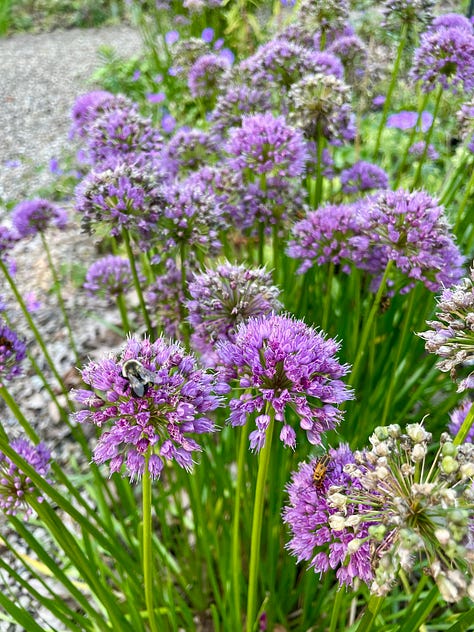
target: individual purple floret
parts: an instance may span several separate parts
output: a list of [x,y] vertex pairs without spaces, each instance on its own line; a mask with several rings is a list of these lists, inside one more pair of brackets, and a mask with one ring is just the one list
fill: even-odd
[[270,177],[293,177],[301,175],[304,170],[307,157],[306,145],[303,136],[300,131],[289,126],[282,116],[275,117],[270,113],[245,117],[242,122],[242,127],[231,131],[227,149],[232,156],[229,160],[229,165],[232,169],[250,172],[250,180],[257,179],[263,175]]
[[195,98],[206,98],[213,102],[218,88],[219,82],[223,75],[229,68],[230,66],[227,58],[223,56],[209,53],[197,59],[188,71],[188,85],[191,95]]
[[[38,490],[27,475],[13,463],[11,459],[0,451],[0,508],[8,515],[15,515],[21,512],[26,520],[32,513],[32,508],[28,505],[29,497],[34,496],[37,502],[42,502],[43,498],[38,494]],[[51,455],[45,444],[41,443],[34,445],[23,439],[14,439],[9,446],[34,469],[39,476],[46,477],[50,467],[49,463]]]
[[415,51],[413,64],[410,76],[416,81],[420,81],[422,92],[430,92],[439,86],[439,87],[456,95],[460,91],[470,92],[474,87],[474,33],[463,28],[439,28],[435,30],[430,30],[423,34],[419,48]]
[[[348,489],[362,487],[344,469],[345,465],[354,463],[354,455],[346,444],[342,444],[336,449],[330,449],[327,456],[300,465],[299,469],[293,474],[287,489],[289,496],[289,505],[283,510],[283,520],[290,528],[291,538],[286,547],[298,562],[307,561],[315,573],[323,574],[334,568],[340,585],[353,586],[355,580],[359,579],[368,584],[373,580],[373,574],[369,542],[364,540],[368,534],[368,524],[335,527],[331,523],[331,518],[338,510],[336,506],[329,502],[330,489]],[[315,468],[320,467],[326,461],[322,482],[314,479]],[[355,507],[349,503],[347,514],[348,519],[356,513]]]
[[170,178],[174,178],[178,176],[183,177],[209,163],[217,162],[221,152],[219,143],[216,138],[211,133],[196,129],[182,128],[174,134],[163,149],[161,158],[163,166],[163,169]]
[[70,134],[71,137],[78,136],[82,138],[87,136],[90,127],[98,116],[102,114],[106,111],[110,111],[116,109],[133,108],[137,109],[138,106],[134,105],[132,101],[123,95],[115,95],[106,91],[93,91],[79,96],[73,106],[71,112],[72,124]]
[[249,415],[257,414],[255,420],[257,429],[249,434],[251,450],[259,451],[265,444],[266,432],[273,417],[282,424],[279,437],[285,445],[294,448],[296,444],[296,432],[285,417],[287,406],[299,417],[300,425],[311,444],[319,444],[323,433],[335,427],[344,415],[336,406],[354,396],[341,379],[349,370],[348,365],[341,365],[335,356],[339,348],[339,343],[290,316],[274,316],[253,318],[238,327],[234,341],[222,341],[216,345],[223,376],[230,382],[234,379],[241,394],[238,398],[231,399],[229,420],[232,426],[242,426],[248,421]]
[[115,302],[119,295],[127,293],[133,286],[133,279],[129,260],[119,256],[108,255],[96,261],[90,266],[86,274],[86,279],[83,286],[91,296],[105,296],[109,302]]
[[21,374],[22,370],[21,364],[26,356],[26,345],[6,323],[0,322],[0,381],[4,380],[9,381]]
[[228,262],[224,262],[213,267],[208,267],[202,272],[194,274],[194,279],[187,285],[190,298],[186,303],[188,311],[188,320],[193,328],[192,340],[193,346],[201,355],[206,365],[211,367],[217,363],[215,345],[218,340],[227,340],[234,341],[237,328],[242,322],[246,322],[252,317],[267,315],[280,310],[281,305],[278,299],[279,289],[272,284],[271,274],[263,268],[248,268],[243,265],[233,265]]
[[193,468],[193,452],[202,450],[192,436],[215,431],[215,426],[210,414],[221,405],[220,397],[215,393],[220,390],[215,375],[199,367],[194,357],[188,354],[180,344],[160,338],[154,341],[129,338],[119,356],[110,356],[96,362],[91,362],[81,370],[82,379],[89,388],[75,390],[75,400],[86,408],[74,414],[75,420],[80,423],[88,422],[100,427],[108,425],[108,429],[102,433],[93,454],[93,460],[99,464],[109,461],[110,473],[126,471],[131,480],[142,478],[148,456],[148,472],[153,479],[159,478],[165,460],[174,461],[187,471]]
[[[450,412],[450,422],[447,429],[453,438],[457,435],[465,419],[473,404],[472,401],[466,399],[461,402],[461,404]],[[465,442],[470,443],[474,443],[474,424],[470,429],[465,439]]]
[[363,161],[359,161],[350,168],[342,171],[340,176],[341,180],[342,190],[345,193],[349,193],[364,192],[377,189],[384,189],[388,187],[388,175],[383,169],[376,165]]
[[61,229],[65,228],[68,220],[66,211],[56,205],[48,200],[39,198],[26,200],[16,205],[12,211],[12,223],[21,237],[25,237],[34,235],[45,232],[51,226]]

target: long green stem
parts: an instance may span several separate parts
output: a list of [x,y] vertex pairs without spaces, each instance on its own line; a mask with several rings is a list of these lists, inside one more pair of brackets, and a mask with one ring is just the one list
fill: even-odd
[[135,288],[148,333],[151,335],[153,330],[141,287],[134,255],[132,249],[129,235],[127,230],[123,229],[122,233],[130,265]]
[[253,632],[255,623],[257,608],[258,578],[258,571],[260,560],[261,535],[263,514],[266,482],[272,446],[272,439],[274,424],[274,413],[269,410],[270,418],[270,422],[266,432],[265,445],[260,451],[253,512],[251,540],[249,576],[249,583],[247,605],[246,632]]
[[453,229],[453,233],[457,235],[459,234],[462,235],[465,230],[460,230],[458,234],[458,230],[461,224],[463,229],[468,226],[464,226],[467,220],[468,223],[472,222],[472,217],[468,212],[467,217],[463,218],[463,214],[468,202],[469,202],[474,184],[474,169],[471,170],[471,175],[468,182],[465,187],[464,195],[459,205],[457,213],[455,225]]
[[145,459],[145,467],[142,479],[142,500],[143,522],[143,568],[145,599],[149,624],[151,632],[159,632],[160,629],[157,625],[153,603],[153,566],[152,543],[152,503],[151,505],[152,495],[151,476],[148,466],[151,452],[147,452]]
[[124,334],[127,334],[131,332],[125,301],[125,298],[122,292],[116,296],[116,302],[120,313]]
[[325,139],[322,132],[321,122],[318,121],[316,135],[317,156],[316,165],[316,179],[313,204],[312,208],[318,208],[320,205],[322,200],[323,184],[323,154],[325,142]]
[[430,142],[433,132],[443,93],[443,89],[440,85],[437,92],[436,99],[433,114],[433,119],[430,127],[425,136],[424,141],[424,147],[422,155],[419,160],[412,187],[410,188],[415,189],[418,185],[421,177],[421,173],[424,162],[425,162]]

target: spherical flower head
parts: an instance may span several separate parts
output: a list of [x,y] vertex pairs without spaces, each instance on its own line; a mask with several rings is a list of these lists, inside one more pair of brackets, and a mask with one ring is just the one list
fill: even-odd
[[242,185],[238,191],[239,200],[233,213],[233,223],[241,229],[252,228],[259,223],[264,224],[265,230],[268,230],[270,225],[284,225],[295,220],[305,204],[300,181],[293,181],[283,177],[266,177],[263,187],[260,181],[252,182],[244,182],[244,174],[242,174]]
[[181,177],[185,177],[210,162],[216,162],[220,155],[220,147],[217,139],[213,134],[197,129],[192,129],[182,128],[176,132],[163,149],[161,157],[165,171],[170,178]]
[[290,107],[289,122],[304,131],[305,135],[309,138],[317,140],[319,133],[332,144],[340,144],[344,141],[349,141],[355,139],[354,119],[350,102],[350,89],[344,82],[333,75],[327,75],[320,73],[308,75],[298,82],[294,84],[289,93]]
[[413,26],[419,23],[423,24],[430,23],[433,16],[432,11],[435,3],[434,0],[384,0],[382,8],[384,19],[382,26],[388,26],[399,28],[403,25]]
[[273,315],[268,317],[252,318],[238,327],[234,341],[222,341],[217,343],[217,351],[224,376],[229,380],[235,379],[237,387],[244,390],[240,397],[230,400],[230,423],[234,426],[244,425],[247,421],[249,414],[258,413],[256,420],[257,429],[250,434],[250,445],[253,450],[259,451],[265,443],[266,431],[273,415],[277,421],[282,423],[280,438],[286,446],[294,448],[296,444],[296,431],[285,419],[286,407],[291,408],[299,418],[300,424],[311,444],[321,443],[321,435],[336,426],[343,417],[337,405],[353,397],[341,379],[348,371],[348,366],[340,364],[335,356],[339,348],[339,343],[297,320],[285,315]]
[[4,323],[0,323],[0,381],[9,381],[21,374],[22,370],[21,364],[26,356],[26,343],[18,337],[15,332]]
[[267,315],[280,310],[281,306],[278,297],[280,290],[272,284],[271,274],[263,268],[248,268],[243,265],[232,265],[227,261],[195,274],[188,286],[188,291],[191,298],[187,301],[188,319],[194,330],[192,340],[194,348],[200,352],[206,365],[211,366],[216,364],[217,358],[214,346],[218,340],[234,340],[237,327],[243,322],[247,322],[250,318]]
[[65,228],[67,224],[67,213],[55,204],[46,199],[37,198],[30,200],[26,200],[16,205],[12,212],[12,223],[21,237],[33,236],[39,233],[43,233],[51,226],[61,229]]
[[[31,514],[33,509],[28,505],[29,498],[34,496],[39,503],[43,500],[28,475],[24,472],[8,457],[0,451],[0,508],[8,515],[15,515],[21,512],[26,520]],[[41,477],[46,477],[49,470],[50,453],[45,444],[41,443],[34,445],[23,439],[16,439],[11,442],[10,447],[32,467]]]
[[[355,35],[349,35],[336,37],[327,50],[338,58],[339,58],[345,71],[341,78],[345,77],[347,83],[351,84],[355,83],[360,76],[364,75],[367,70],[366,66],[368,54],[367,47],[361,39]],[[327,74],[337,74],[333,72]]]
[[242,127],[231,131],[229,142],[226,149],[233,156],[229,161],[230,167],[239,170],[245,170],[251,174],[250,180],[263,176],[295,177],[302,174],[304,170],[307,154],[304,138],[300,131],[289,126],[281,115],[276,117],[269,113],[245,117],[242,122]]
[[219,82],[225,72],[229,69],[230,65],[228,59],[223,56],[209,53],[198,58],[190,68],[188,74],[188,86],[192,97],[197,98],[207,98],[213,100],[219,85]]
[[468,18],[461,14],[453,13],[448,13],[437,17],[434,19],[431,25],[431,30],[438,30],[442,28],[456,28],[463,29],[472,34],[473,27],[472,23]]
[[101,436],[94,450],[93,459],[98,464],[109,462],[110,473],[126,471],[131,480],[138,479],[144,474],[146,462],[150,476],[154,479],[159,478],[165,460],[174,461],[185,470],[191,470],[193,465],[193,452],[202,450],[192,435],[214,432],[215,426],[210,414],[222,404],[216,392],[219,388],[214,375],[198,366],[194,357],[188,354],[180,344],[161,337],[154,341],[129,338],[120,356],[111,356],[96,362],[91,362],[81,370],[82,379],[88,388],[75,391],[76,400],[86,408],[74,414],[75,421],[91,423],[101,427],[107,424],[108,428]]
[[[452,378],[456,380],[458,372],[465,373],[474,363],[474,268],[471,268],[470,276],[462,279],[461,282],[443,290],[437,306],[436,320],[426,322],[432,328],[419,334],[425,341],[425,347],[428,352],[437,354],[440,359],[436,365],[442,372],[450,372]],[[458,392],[474,387],[472,380],[472,372],[467,377],[461,381],[458,388]]]
[[302,0],[299,5],[299,9],[297,17],[297,22],[303,24],[306,30],[313,32],[320,31],[336,30],[343,27],[349,16],[349,7],[346,0]]
[[388,188],[388,175],[383,169],[376,165],[363,161],[359,161],[350,168],[341,172],[341,178],[342,192],[347,193],[365,192],[372,190]]
[[173,68],[175,68],[178,73],[183,73],[187,74],[195,62],[204,55],[209,54],[209,45],[200,38],[190,37],[192,38],[177,41],[173,46],[171,50],[173,61]]
[[[448,426],[448,430],[453,438],[457,435],[467,415],[471,408],[473,403],[470,400],[466,399],[460,403],[461,404],[454,409],[449,413],[450,418],[450,422]],[[471,427],[466,437],[465,442],[470,443],[474,443],[474,426]]]
[[427,93],[439,87],[456,95],[461,90],[468,92],[474,88],[474,33],[463,28],[439,28],[435,30],[429,30],[422,36],[420,46],[415,52],[411,75],[415,81],[420,81],[422,90]]
[[82,137],[86,136],[87,132],[89,126],[99,114],[107,107],[114,107],[112,104],[118,100],[123,103],[126,97],[118,96],[114,96],[111,92],[100,90],[96,90],[81,95],[77,98],[72,108],[71,113],[72,124],[70,134],[71,137],[77,136]]
[[[289,498],[289,504],[283,511],[283,520],[290,528],[291,538],[286,547],[298,562],[307,561],[315,573],[323,574],[334,568],[340,585],[352,586],[357,578],[369,585],[373,578],[370,547],[367,541],[368,529],[366,524],[350,524],[350,520],[357,512],[357,508],[335,491],[362,487],[345,470],[345,466],[354,463],[354,456],[347,445],[343,444],[336,449],[330,449],[327,455],[300,465],[298,470],[292,474],[291,481],[287,487]],[[345,523],[334,526],[330,518],[339,511],[330,499],[338,500],[345,510]],[[322,480],[316,477],[317,471],[322,476]]]
[[426,158],[430,160],[436,160],[439,158],[439,154],[435,148],[431,143],[426,148],[426,141],[419,141],[412,144],[409,148],[409,154],[415,156],[413,157],[419,158],[425,155]]
[[112,303],[116,301],[117,297],[128,292],[133,286],[133,279],[129,260],[119,256],[109,255],[99,259],[90,266],[86,274],[86,279],[83,286],[91,296],[102,296]]
[[230,84],[225,91],[217,97],[215,106],[210,116],[212,128],[218,135],[225,137],[230,129],[234,127],[240,127],[244,116],[267,111],[271,109],[271,95],[266,92],[247,84],[239,85]]

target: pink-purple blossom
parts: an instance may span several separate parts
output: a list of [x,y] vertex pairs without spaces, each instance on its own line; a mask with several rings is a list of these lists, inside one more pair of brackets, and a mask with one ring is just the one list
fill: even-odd
[[32,236],[36,234],[45,232],[49,227],[53,227],[61,229],[65,228],[68,220],[66,211],[48,200],[40,198],[35,198],[30,200],[26,200],[16,205],[12,211],[12,223],[21,237]]

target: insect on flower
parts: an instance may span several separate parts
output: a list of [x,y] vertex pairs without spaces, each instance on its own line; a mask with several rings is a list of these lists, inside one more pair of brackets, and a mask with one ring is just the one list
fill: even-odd
[[325,454],[325,455],[317,459],[315,465],[312,479],[315,487],[318,490],[322,489],[322,487],[331,458],[329,454]]
[[124,362],[122,366],[122,376],[128,380],[133,394],[138,397],[143,397],[148,386],[155,383],[156,379],[156,374],[153,372],[145,368],[141,362],[133,358]]
[[11,351],[13,347],[12,342],[12,341],[2,335],[0,335],[0,347],[4,347],[9,350]]

